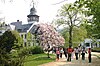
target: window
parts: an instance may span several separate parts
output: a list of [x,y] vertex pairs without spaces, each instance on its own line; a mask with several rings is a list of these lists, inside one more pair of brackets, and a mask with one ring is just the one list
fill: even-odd
[[34,22],[35,21],[35,17],[33,17]]
[[2,33],[1,30],[0,33]]
[[17,29],[19,33],[20,31],[21,33],[22,29]]
[[23,35],[20,36],[23,38]]
[[89,47],[90,45],[90,43],[86,43],[86,47]]
[[27,36],[25,33],[25,40]]

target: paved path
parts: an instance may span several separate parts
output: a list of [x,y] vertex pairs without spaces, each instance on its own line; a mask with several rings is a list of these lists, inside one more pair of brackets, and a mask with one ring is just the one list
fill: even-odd
[[[64,56],[63,54],[63,58],[62,58],[58,61],[56,61],[44,64],[40,65],[41,66],[100,66],[100,58],[99,60],[96,56],[92,56],[92,63],[88,63],[88,57],[87,59],[88,55],[86,53],[86,60],[85,61],[81,60],[81,57],[79,60],[75,60],[75,57],[71,62],[67,62],[65,57]],[[100,53],[97,53],[93,52],[92,55],[94,55],[94,54],[98,56],[100,56]]]

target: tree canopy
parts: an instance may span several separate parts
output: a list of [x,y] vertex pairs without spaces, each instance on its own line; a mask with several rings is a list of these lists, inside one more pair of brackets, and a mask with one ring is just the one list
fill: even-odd
[[84,20],[84,16],[82,12],[83,10],[83,8],[79,8],[77,7],[73,4],[64,4],[58,12],[57,18],[58,18],[56,22],[55,22],[58,26],[61,25],[66,26],[70,29],[68,29],[69,35],[69,45],[73,46],[72,45],[72,43],[73,37],[72,39],[73,28],[80,25],[83,21]]
[[[86,37],[87,39],[87,31],[83,25],[78,26],[80,27],[74,27],[73,30],[73,37],[72,35],[73,41],[72,39],[73,43],[73,47],[79,46],[78,45],[82,42],[83,42]],[[60,32],[64,38],[65,40],[65,46],[69,47],[68,46],[68,42],[69,38],[68,39],[69,36],[68,31],[68,27],[63,29],[60,31]]]
[[1,49],[5,49],[5,51],[9,53],[12,49],[20,46],[21,45],[17,45],[21,43],[20,39],[21,41],[21,39],[17,32],[15,31],[8,31],[10,30],[6,31],[3,35],[0,36],[0,47]]
[[[59,46],[63,46],[65,42],[64,38],[55,29],[52,25],[49,25],[49,24],[44,24],[44,23],[41,23],[34,26],[36,27],[34,30],[36,30],[36,31],[32,31],[35,32],[35,34],[37,34],[36,38],[39,40],[40,43],[40,46],[42,46],[44,49],[48,47],[48,44],[52,47],[52,46],[56,46],[59,45]],[[38,28],[37,27],[38,27]]]
[[92,34],[90,35],[96,38],[100,38],[100,18],[99,20],[100,12],[100,0],[77,0],[75,3],[76,6],[80,8],[84,7],[84,8],[88,9],[84,11],[86,17],[88,17],[93,16],[91,20],[87,20],[88,23],[91,23],[92,30],[91,28],[88,29],[90,29]]

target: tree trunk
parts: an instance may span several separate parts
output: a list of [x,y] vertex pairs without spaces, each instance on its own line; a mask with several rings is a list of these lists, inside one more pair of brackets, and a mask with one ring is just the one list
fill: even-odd
[[72,46],[72,28],[74,27],[70,26],[69,31],[69,46]]
[[48,58],[50,58],[49,53],[49,49],[48,52]]

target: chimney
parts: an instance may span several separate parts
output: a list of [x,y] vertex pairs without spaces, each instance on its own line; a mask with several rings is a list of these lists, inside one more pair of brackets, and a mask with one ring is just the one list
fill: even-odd
[[19,20],[16,21],[19,22]]

